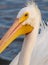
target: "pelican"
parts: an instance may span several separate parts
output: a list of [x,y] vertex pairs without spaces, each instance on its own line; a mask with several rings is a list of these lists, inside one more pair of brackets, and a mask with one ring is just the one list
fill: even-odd
[[16,18],[14,23],[3,37],[0,42],[0,53],[2,53],[8,45],[18,37],[22,35],[25,35],[24,41],[22,47],[21,51],[19,53],[10,64],[11,65],[48,65],[48,39],[47,41],[48,37],[48,35],[47,37],[48,33],[46,25],[44,30],[44,26],[42,24],[42,31],[40,35],[38,34],[40,26],[40,23],[42,23],[41,13],[40,10],[37,5],[33,2],[32,3],[21,9],[18,14]]

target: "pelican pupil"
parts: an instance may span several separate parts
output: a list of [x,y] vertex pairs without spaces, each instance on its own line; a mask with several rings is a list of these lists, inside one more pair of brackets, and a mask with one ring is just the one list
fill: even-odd
[[28,16],[28,14],[25,14],[25,16]]

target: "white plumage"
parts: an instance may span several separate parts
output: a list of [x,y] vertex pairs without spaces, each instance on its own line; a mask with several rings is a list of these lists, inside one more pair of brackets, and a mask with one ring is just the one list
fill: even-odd
[[[20,11],[17,17],[19,17],[25,12],[27,11],[31,14],[30,15],[29,19],[24,22],[26,23],[23,23],[23,25],[28,23],[29,24],[32,26],[34,26],[34,29],[30,34],[26,35],[24,40],[23,45],[21,52],[19,52],[19,54],[14,58],[16,59],[12,59],[14,60],[9,64],[12,65],[48,65],[48,28],[45,24],[45,29],[44,26],[41,22],[41,33],[39,35],[38,32],[39,29],[40,25],[39,27],[41,20],[42,22],[41,18],[41,14],[40,11],[37,6],[33,3],[30,5],[29,5]],[[32,17],[32,22],[31,20]],[[31,12],[32,13],[30,13],[30,12]]]

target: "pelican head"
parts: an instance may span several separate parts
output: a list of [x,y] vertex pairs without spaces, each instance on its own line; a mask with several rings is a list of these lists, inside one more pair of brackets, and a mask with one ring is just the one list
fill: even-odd
[[[21,19],[20,18],[22,17],[24,21],[21,23],[24,25],[28,24],[33,27],[36,27],[34,26],[38,23],[40,23],[41,19],[41,15],[40,11],[38,7],[35,3],[31,3],[33,4],[30,4],[20,10],[17,16],[17,18]],[[25,16],[25,21],[24,19]],[[24,17],[23,18],[23,16],[24,16]]]
[[31,3],[33,4],[30,4],[20,10],[16,18],[14,23],[13,24],[7,32],[3,37],[0,42],[0,53],[3,52],[4,49],[13,41],[18,37],[21,35],[25,35],[28,34],[34,30],[34,27],[35,29],[37,25],[38,26],[41,20],[41,15],[40,11],[38,7],[35,3]]

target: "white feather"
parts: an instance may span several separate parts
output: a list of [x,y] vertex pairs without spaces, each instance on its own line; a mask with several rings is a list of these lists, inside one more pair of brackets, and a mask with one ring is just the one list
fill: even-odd
[[[29,6],[22,9],[19,13],[17,17],[20,17],[21,15],[26,12],[29,11],[30,14],[31,16],[30,16],[33,19],[34,18],[35,20],[33,20],[31,21],[31,19],[30,18],[27,20],[25,22],[29,24],[28,22],[30,22],[30,25],[34,26],[35,29],[32,32],[26,36],[23,45],[21,52],[17,55],[17,57],[15,57],[15,59],[13,60],[10,65],[48,65],[48,27],[44,23],[43,24],[41,23],[41,33],[40,34],[38,34],[38,30],[39,30],[39,24],[40,24],[40,22],[43,21],[41,20],[41,14],[40,11],[36,5],[36,4],[33,3],[32,5],[28,5]],[[32,17],[32,16],[34,16]],[[33,21],[33,23],[32,22]],[[30,9],[29,8],[30,8]],[[31,12],[31,13],[30,13]],[[22,14],[21,13],[22,13]],[[44,24],[44,25],[43,24]]]

